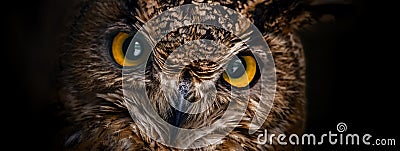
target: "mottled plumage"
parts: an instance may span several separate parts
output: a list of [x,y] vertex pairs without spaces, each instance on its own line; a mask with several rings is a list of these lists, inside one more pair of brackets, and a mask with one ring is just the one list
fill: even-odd
[[[59,78],[60,84],[59,99],[63,107],[61,111],[61,116],[66,119],[65,129],[62,131],[63,137],[62,143],[66,149],[109,150],[140,150],[173,149],[154,141],[141,132],[131,117],[123,100],[121,67],[117,65],[110,55],[109,47],[115,33],[119,32],[134,33],[146,22],[167,9],[184,4],[197,4],[203,1],[186,1],[140,0],[136,1],[120,0],[86,0],[80,5],[80,9],[71,25],[70,32],[62,49]],[[305,119],[305,63],[302,45],[296,31],[314,22],[312,14],[306,10],[309,2],[297,0],[264,0],[246,1],[227,0],[218,2],[205,1],[205,3],[225,6],[234,10],[247,17],[261,32],[270,49],[274,58],[276,70],[276,93],[273,105],[267,119],[259,130],[254,134],[248,134],[249,124],[256,111],[254,107],[258,102],[259,92],[255,91],[250,94],[250,102],[247,108],[245,116],[238,126],[218,144],[211,145],[200,149],[209,150],[264,150],[288,150],[299,149],[299,146],[264,145],[257,145],[257,136],[267,128],[269,134],[303,134]],[[166,100],[160,99],[164,97],[160,90],[166,90],[167,85],[161,82],[160,73],[162,65],[175,48],[186,42],[201,39],[210,39],[228,46],[234,45],[235,36],[221,29],[215,27],[202,25],[195,25],[180,28],[170,33],[157,44],[152,55],[146,73],[146,88],[151,102],[159,115],[166,121],[170,120],[173,112]],[[187,128],[197,128],[207,124],[219,118],[230,99],[239,99],[231,96],[225,84],[221,82],[222,69],[205,75],[203,70],[212,70],[222,64],[217,64],[218,60],[228,56],[232,56],[241,52],[237,51],[221,52],[221,58],[213,58],[217,61],[204,61],[206,58],[198,58],[203,61],[191,63],[183,71],[182,78],[188,78],[189,101],[197,102],[208,94],[199,94],[200,89],[206,89],[209,84],[215,85],[217,101],[205,112],[197,115],[189,115],[181,126]],[[256,89],[264,85],[255,83],[249,89]],[[177,63],[183,61],[176,58],[171,60]],[[193,54],[182,52],[185,57]],[[207,49],[198,52],[207,54]],[[137,79],[132,78],[134,87]],[[208,85],[201,83],[208,80]]]

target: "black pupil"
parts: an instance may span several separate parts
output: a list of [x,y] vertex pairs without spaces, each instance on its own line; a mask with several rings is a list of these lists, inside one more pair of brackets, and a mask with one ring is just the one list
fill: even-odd
[[133,36],[131,36],[126,39],[125,40],[122,47],[123,50],[122,50],[126,58],[130,60],[135,60],[139,59],[142,53],[142,43],[140,41],[136,40],[133,43],[133,49],[131,49],[128,53],[128,49],[129,45],[131,42],[133,38]]
[[242,76],[245,72],[245,67],[246,65],[244,60],[241,59],[243,58],[236,58],[238,59],[234,59],[230,61],[226,70],[227,73],[230,78],[238,78]]

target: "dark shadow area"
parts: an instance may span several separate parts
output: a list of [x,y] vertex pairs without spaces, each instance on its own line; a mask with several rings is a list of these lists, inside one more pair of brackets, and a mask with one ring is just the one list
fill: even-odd
[[[395,10],[387,3],[379,3],[375,2],[371,3],[354,1],[355,13],[338,17],[334,23],[318,24],[312,27],[310,31],[302,32],[304,45],[307,61],[307,87],[308,109],[307,128],[306,133],[314,134],[318,137],[329,132],[340,134],[336,129],[336,125],[341,122],[347,123],[347,130],[342,134],[359,134],[361,136],[367,133],[372,135],[371,142],[377,138],[395,138],[399,141],[399,134],[397,130],[398,125],[395,121],[398,110],[396,104],[399,80],[396,78],[400,76],[396,72],[397,61],[395,53],[397,51],[397,36],[399,29],[394,20],[394,13],[390,10]],[[394,150],[394,147],[382,146],[331,145],[325,139],[326,145],[320,146],[305,145],[305,150],[357,150],[361,149],[370,150]]]

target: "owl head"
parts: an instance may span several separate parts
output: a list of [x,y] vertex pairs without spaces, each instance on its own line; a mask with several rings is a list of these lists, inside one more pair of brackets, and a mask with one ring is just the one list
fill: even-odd
[[[66,120],[64,144],[69,147],[100,147],[112,149],[123,148],[167,148],[184,149],[192,147],[206,149],[265,149],[291,148],[293,146],[257,145],[257,136],[266,129],[272,134],[298,134],[303,132],[305,117],[305,63],[302,45],[296,31],[314,23],[321,14],[311,12],[313,6],[324,3],[297,0],[291,1],[281,0],[259,1],[166,1],[95,0],[82,2],[80,9],[71,25],[70,31],[60,55],[60,101],[64,106],[63,110]],[[181,130],[202,129],[197,133],[185,133]],[[263,44],[251,46],[251,41],[258,41]],[[195,144],[200,142],[213,142],[203,146]],[[257,129],[251,133],[249,129],[256,125]],[[199,20],[206,21],[200,24]]]

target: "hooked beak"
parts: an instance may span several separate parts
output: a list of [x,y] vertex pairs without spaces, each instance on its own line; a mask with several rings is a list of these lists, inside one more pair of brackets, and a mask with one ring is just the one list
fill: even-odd
[[187,113],[181,112],[187,110],[187,103],[185,97],[187,94],[187,86],[181,84],[179,87],[179,96],[177,100],[175,100],[177,105],[176,108],[175,108],[171,106],[171,116],[169,119],[169,123],[177,127],[181,127],[184,123],[187,117]]
[[182,80],[179,85],[179,92],[178,96],[176,100],[174,100],[176,104],[175,108],[171,106],[171,110],[170,111],[171,115],[168,121],[171,125],[175,126],[170,129],[170,141],[174,141],[177,136],[178,136],[179,132],[179,128],[181,128],[185,123],[189,114],[184,112],[188,110],[188,102],[187,97],[189,92],[190,84],[191,84],[189,79],[190,77],[186,74],[187,75],[183,75]]

